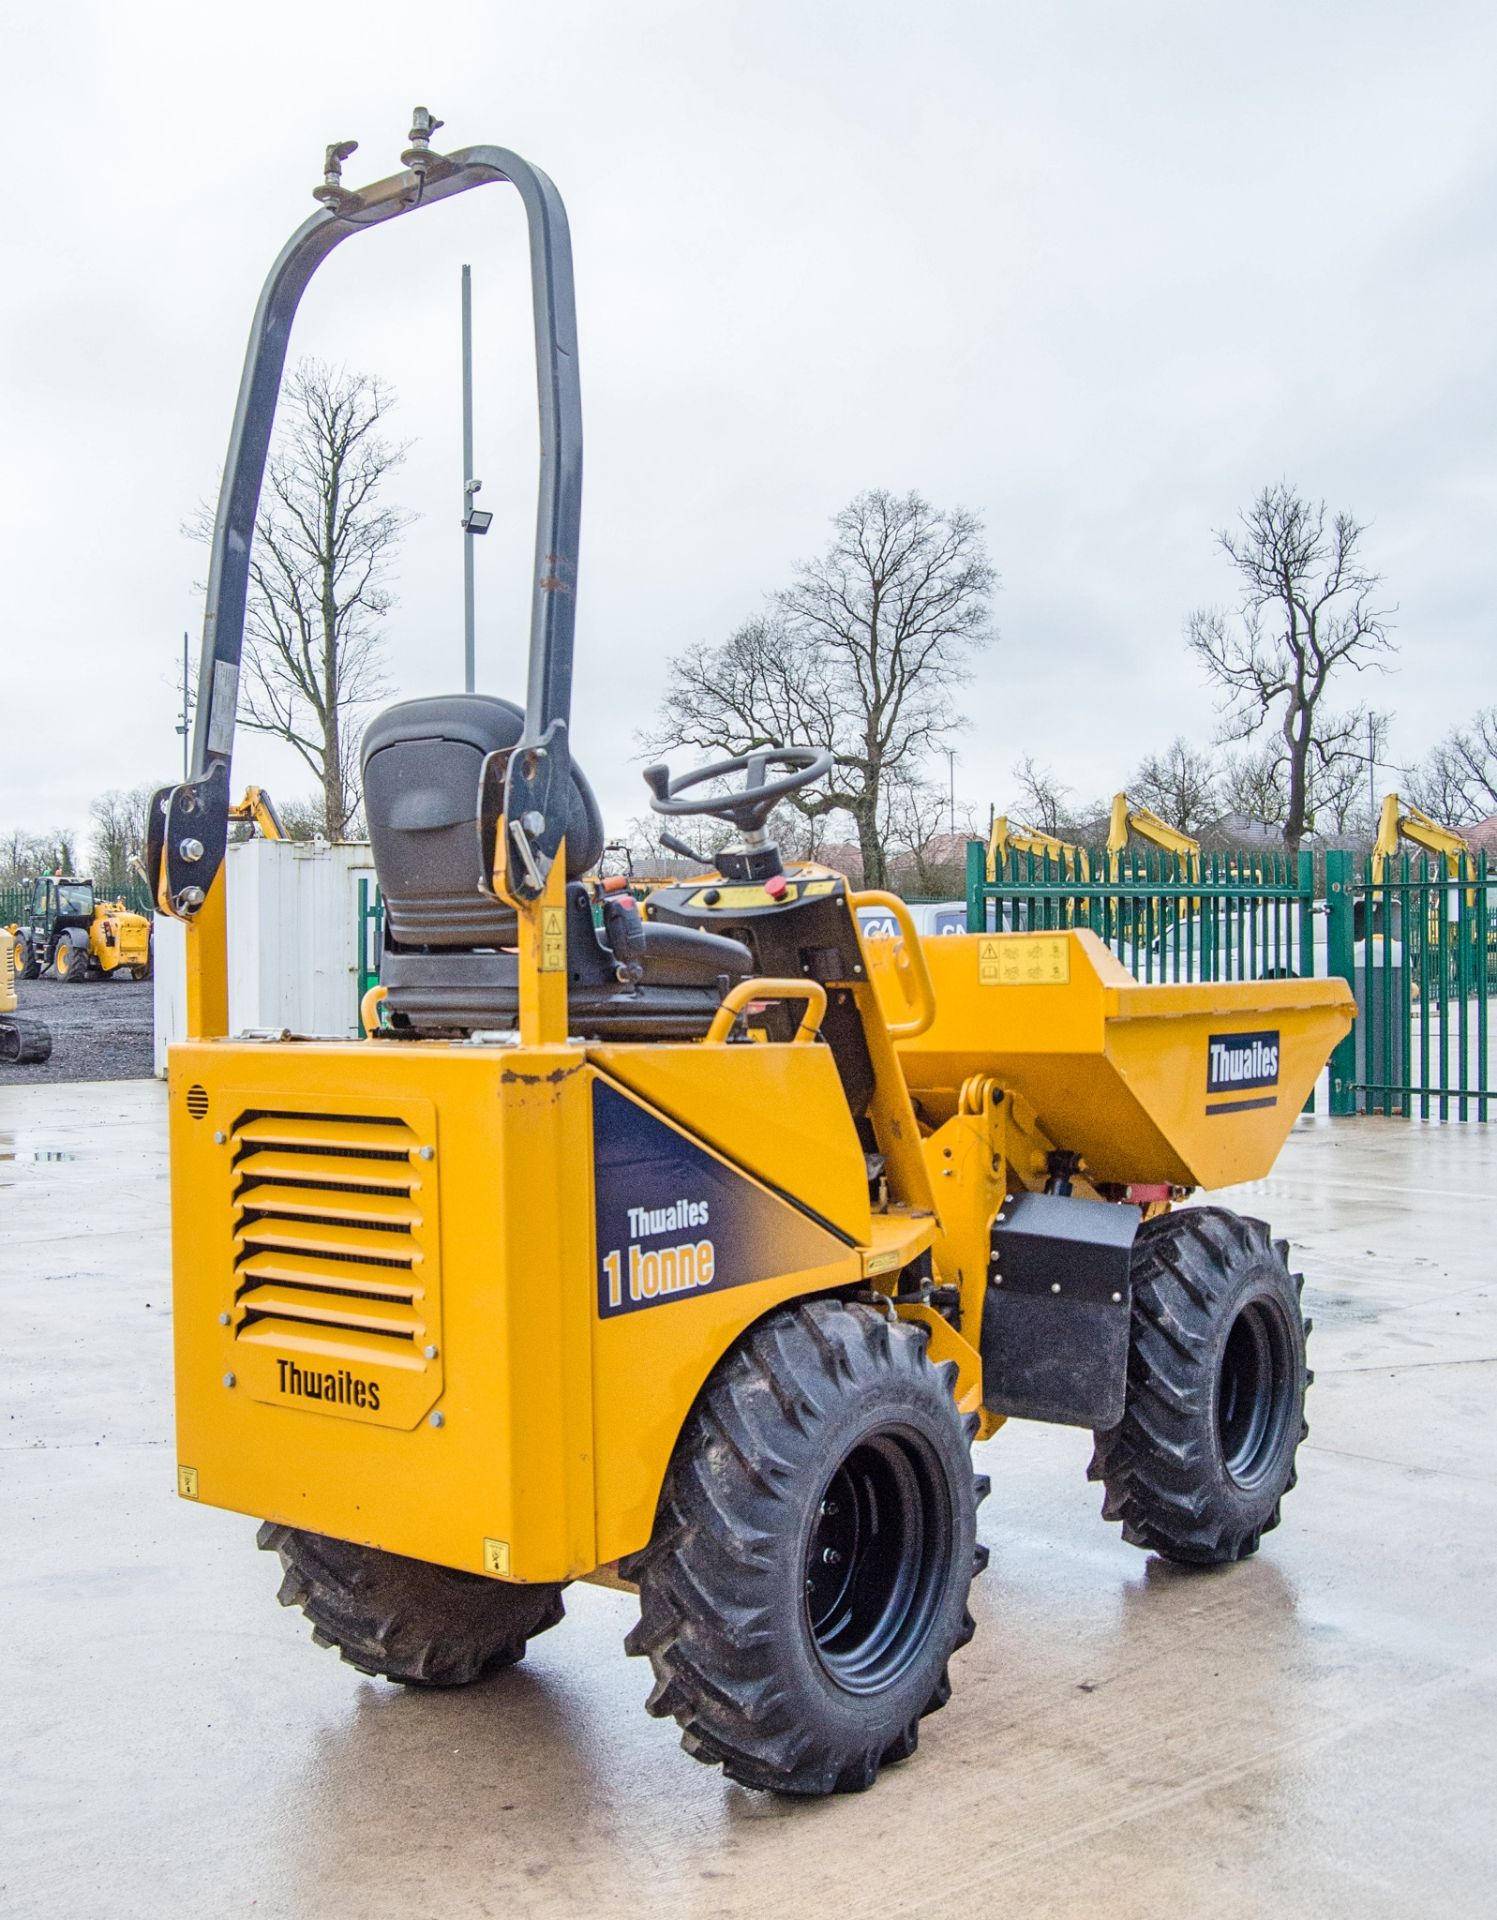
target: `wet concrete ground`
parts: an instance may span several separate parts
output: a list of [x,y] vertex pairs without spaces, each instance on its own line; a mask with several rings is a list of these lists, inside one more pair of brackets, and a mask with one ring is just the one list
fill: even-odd
[[1013,1426],[984,1449],[995,1492],[980,1514],[993,1565],[976,1590],[977,1639],[955,1662],[953,1703],[926,1723],[921,1753],[864,1797],[794,1805],[735,1789],[679,1752],[673,1729],[644,1716],[648,1672],[620,1651],[634,1603],[621,1594],[574,1588],[567,1621],[513,1671],[466,1693],[419,1696],[363,1679],[312,1644],[301,1615],[276,1607],[277,1565],[255,1550],[253,1522],[176,1501],[171,1448],[163,1092],[144,1083],[0,1091],[0,1615],[8,1669],[0,1699],[0,1913],[11,1915],[409,1917],[880,1915],[1147,1916],[1490,1915],[1497,1907],[1497,1418],[1492,1216],[1497,1130],[1372,1121],[1301,1123],[1274,1178],[1235,1197],[1293,1237],[1314,1319],[1311,1434],[1283,1523],[1254,1561],[1220,1572],[1187,1575],[1126,1547],[1098,1517],[1084,1433]]

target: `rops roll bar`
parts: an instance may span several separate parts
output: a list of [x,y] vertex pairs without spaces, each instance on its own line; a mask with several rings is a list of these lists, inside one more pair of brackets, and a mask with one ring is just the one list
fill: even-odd
[[563,837],[570,787],[569,724],[582,481],[582,432],[572,260],[566,209],[545,173],[503,147],[475,146],[441,155],[429,143],[442,122],[417,107],[400,173],[357,191],[342,186],[342,165],[358,143],[344,140],[327,148],[323,183],[313,191],[323,208],[294,233],[269,272],[252,323],[213,532],[191,770],[188,781],[161,792],[152,808],[147,864],[162,909],[190,921],[201,906],[223,860],[227,834],[228,776],[235,727],[252,539],[293,318],[312,275],[337,245],[360,232],[478,186],[507,181],[518,190],[528,220],[541,446],[525,733],[507,762],[503,811],[520,858],[512,862],[508,890],[525,899],[538,899]]

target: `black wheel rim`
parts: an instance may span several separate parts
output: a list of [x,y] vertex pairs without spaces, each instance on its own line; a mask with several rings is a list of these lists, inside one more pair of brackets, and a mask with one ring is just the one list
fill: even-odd
[[1244,1303],[1233,1320],[1222,1352],[1217,1390],[1217,1436],[1226,1473],[1240,1487],[1253,1490],[1267,1478],[1276,1463],[1295,1408],[1295,1375],[1291,1335],[1281,1307],[1264,1296]]
[[823,1489],[806,1548],[803,1569],[806,1618],[820,1664],[839,1686],[855,1694],[874,1694],[896,1684],[920,1656],[944,1589],[954,1531],[940,1463],[928,1440],[903,1427],[864,1437],[842,1460]]

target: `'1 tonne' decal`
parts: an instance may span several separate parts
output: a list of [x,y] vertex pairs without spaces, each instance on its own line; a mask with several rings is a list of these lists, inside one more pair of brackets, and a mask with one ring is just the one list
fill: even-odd
[[632,1098],[599,1081],[594,1086],[594,1141],[599,1314],[609,1317],[828,1264],[845,1254],[848,1244],[795,1207],[713,1155]]

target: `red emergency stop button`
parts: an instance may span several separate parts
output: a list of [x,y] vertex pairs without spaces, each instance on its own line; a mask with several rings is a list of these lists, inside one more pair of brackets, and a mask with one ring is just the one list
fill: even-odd
[[775,874],[764,881],[764,891],[773,899],[778,900],[783,898],[787,892],[787,883],[783,874]]

